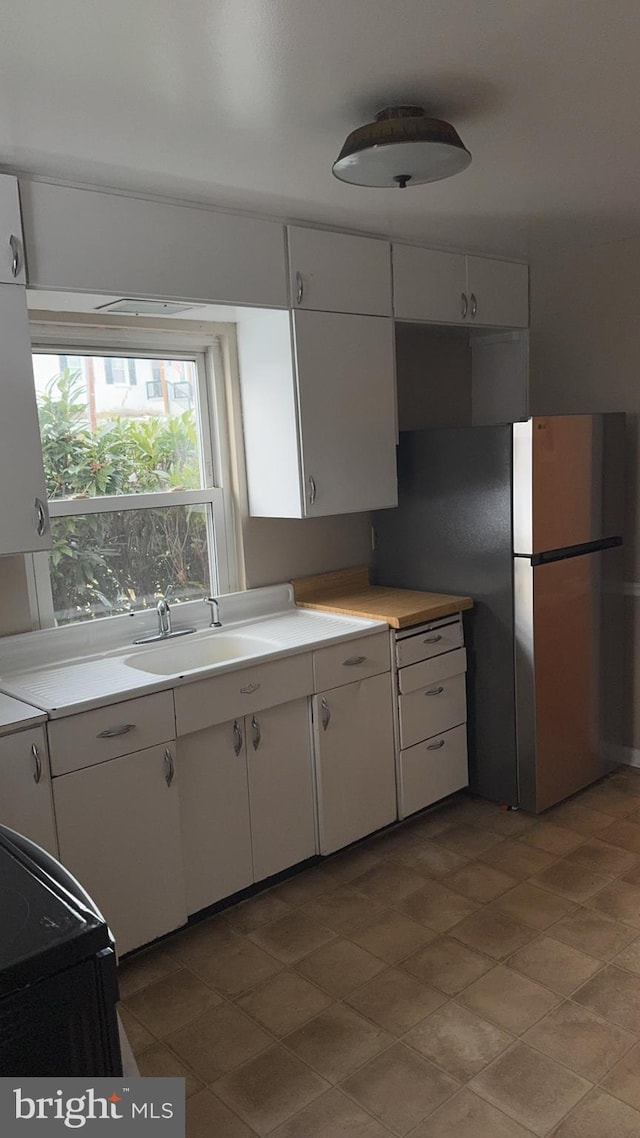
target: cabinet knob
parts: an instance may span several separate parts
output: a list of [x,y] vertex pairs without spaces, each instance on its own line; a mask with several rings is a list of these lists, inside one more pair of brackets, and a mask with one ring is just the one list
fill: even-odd
[[33,777],[36,784],[40,782],[42,775],[42,764],[38,748],[35,744],[32,744],[31,750],[34,761],[34,770]]
[[243,739],[242,732],[237,721],[234,721],[233,734],[234,732],[234,751],[237,757],[239,756],[243,746]]
[[296,287],[296,302],[299,306],[302,302],[304,293],[304,280],[302,275],[298,270],[295,275]]
[[251,723],[253,734],[252,744],[255,751],[257,751],[261,741],[261,733],[259,724],[254,714]]
[[477,313],[478,306],[477,299],[474,293],[470,293],[470,314],[472,319],[476,317]]
[[331,718],[331,714],[327,699],[324,696],[321,701],[321,706],[322,714],[321,719],[323,730],[327,731]]
[[168,787],[170,787],[175,777],[175,767],[173,755],[170,749],[166,748],[164,753],[165,767],[165,780]]
[[461,315],[462,319],[466,319],[468,312],[468,299],[465,292],[461,292]]
[[9,243],[11,254],[11,269],[12,275],[15,279],[17,277],[20,269],[20,245],[18,240],[15,235],[11,234],[9,237]]

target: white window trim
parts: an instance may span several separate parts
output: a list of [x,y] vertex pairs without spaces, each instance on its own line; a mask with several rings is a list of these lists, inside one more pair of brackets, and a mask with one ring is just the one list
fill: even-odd
[[[211,505],[212,523],[209,532],[213,591],[222,595],[244,587],[234,493],[229,435],[232,428],[227,413],[226,389],[230,382],[224,371],[229,359],[228,349],[223,353],[222,344],[235,337],[235,325],[211,324],[193,331],[166,325],[151,329],[147,320],[144,327],[107,326],[103,323],[76,323],[64,318],[59,322],[31,322],[32,351],[39,354],[59,354],[63,345],[69,354],[118,355],[139,355],[148,358],[187,358],[196,361],[201,439],[205,486],[198,490],[105,496],[95,498],[50,500],[48,505],[50,517],[189,504]],[[55,622],[47,553],[36,553],[25,557],[32,619],[34,628],[54,628]]]

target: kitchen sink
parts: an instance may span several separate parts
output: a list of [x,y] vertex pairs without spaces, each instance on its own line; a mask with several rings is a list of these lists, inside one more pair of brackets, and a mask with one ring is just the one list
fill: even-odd
[[199,668],[203,668],[241,658],[264,654],[277,649],[277,645],[273,641],[241,633],[223,633],[176,640],[168,638],[153,648],[125,657],[124,662],[128,667],[149,673],[165,676],[179,674]]

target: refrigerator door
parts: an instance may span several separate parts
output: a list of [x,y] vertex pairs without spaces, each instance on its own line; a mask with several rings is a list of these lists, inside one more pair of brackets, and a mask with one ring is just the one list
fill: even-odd
[[624,444],[625,417],[622,412],[602,415],[575,415],[536,417],[514,426],[514,552],[524,556],[586,544],[620,534],[623,526]]

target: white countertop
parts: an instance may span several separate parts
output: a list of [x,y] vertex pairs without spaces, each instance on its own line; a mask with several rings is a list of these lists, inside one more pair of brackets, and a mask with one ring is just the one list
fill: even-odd
[[46,721],[47,717],[46,713],[36,708],[0,692],[0,736],[13,733],[22,729],[38,725]]

